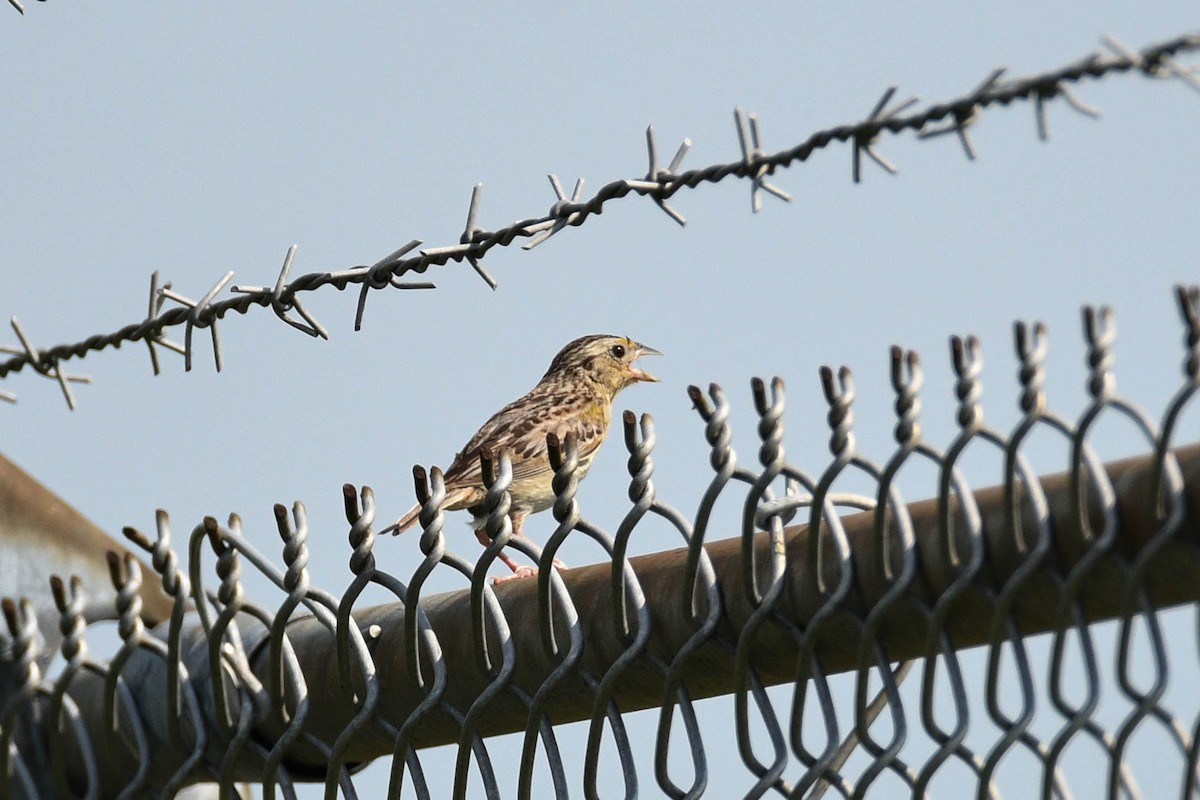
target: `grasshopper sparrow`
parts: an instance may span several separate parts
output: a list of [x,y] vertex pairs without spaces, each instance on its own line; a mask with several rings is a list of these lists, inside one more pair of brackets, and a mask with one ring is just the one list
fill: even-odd
[[[582,480],[609,430],[613,400],[622,389],[640,381],[658,382],[656,377],[632,365],[642,355],[662,355],[656,350],[621,336],[589,335],[570,342],[554,358],[544,376],[529,393],[498,411],[475,433],[444,474],[446,494],[443,510],[469,509],[473,516],[472,526],[484,547],[491,544],[483,528],[485,518],[482,503],[486,495],[482,477],[480,455],[484,447],[497,454],[506,453],[511,461],[513,477],[509,490],[511,502],[510,516],[514,535],[520,536],[525,516],[550,508],[555,498],[552,489],[553,472],[547,454],[546,434],[554,433],[564,442],[568,433],[574,433],[578,444],[578,475]],[[417,522],[421,506],[417,505],[380,533],[400,534]],[[528,575],[534,571],[502,553],[499,557],[517,575]]]

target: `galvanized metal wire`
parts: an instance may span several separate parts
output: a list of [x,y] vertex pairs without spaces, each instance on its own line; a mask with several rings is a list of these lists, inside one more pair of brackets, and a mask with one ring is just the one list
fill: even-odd
[[[498,284],[481,262],[490,250],[523,241],[527,250],[568,228],[581,225],[611,202],[632,196],[647,197],[679,225],[687,224],[684,216],[667,202],[683,191],[730,178],[750,180],[752,210],[759,211],[764,192],[786,201],[791,195],[770,181],[776,174],[805,162],[817,152],[842,143],[850,145],[853,181],[862,180],[863,155],[891,174],[898,170],[876,147],[882,138],[912,131],[920,140],[952,133],[958,137],[969,160],[977,156],[968,131],[988,109],[1025,101],[1033,101],[1038,135],[1047,139],[1046,104],[1058,98],[1083,115],[1098,116],[1098,112],[1075,96],[1073,85],[1123,72],[1180,81],[1200,92],[1197,68],[1179,63],[1175,57],[1200,49],[1200,33],[1190,33],[1134,50],[1110,36],[1104,39],[1105,52],[1095,51],[1064,67],[1025,77],[1006,77],[1006,68],[997,68],[967,94],[909,112],[918,102],[915,97],[892,105],[898,88],[888,87],[865,119],[816,131],[789,148],[772,152],[765,149],[759,117],[738,107],[733,112],[741,158],[692,170],[679,171],[692,142],[685,138],[667,167],[661,165],[653,126],[646,130],[648,166],[644,176],[610,181],[589,197],[584,197],[584,178],[578,178],[569,196],[555,174],[548,177],[556,199],[546,214],[536,214],[491,231],[478,225],[483,185],[473,187],[464,231],[456,244],[426,247],[416,238],[370,265],[308,273],[291,279],[297,246],[289,248],[273,285],[233,285],[230,296],[222,296],[235,274],[229,270],[196,300],[160,281],[158,270],[151,272],[147,315],[110,333],[99,333],[77,342],[39,348],[15,316],[10,320],[20,346],[0,346],[10,357],[0,362],[0,379],[27,368],[58,383],[70,409],[76,401],[70,384],[90,382],[90,377],[66,372],[66,361],[127,342],[145,342],[155,375],[160,371],[157,346],[183,354],[185,371],[193,368],[195,331],[208,329],[217,371],[224,361],[217,322],[231,313],[245,314],[254,308],[269,308],[286,324],[312,337],[329,338],[328,330],[303,307],[302,295],[328,287],[359,286],[354,329],[361,327],[370,290],[434,288],[431,282],[406,280],[436,267],[465,262],[494,290]],[[183,329],[183,343],[167,339],[168,331]],[[0,390],[0,400],[15,401],[14,393]],[[10,1],[23,14],[20,2]]]
[[[390,759],[388,797],[466,796],[474,784],[487,797],[709,796],[716,771],[725,787],[739,763],[741,796],[1000,796],[1019,762],[1043,797],[1069,797],[1100,780],[1108,797],[1142,797],[1146,785],[1200,795],[1200,707],[1167,693],[1173,682],[1195,682],[1199,641],[1169,645],[1163,609],[1200,600],[1200,446],[1177,441],[1196,432],[1180,425],[1200,390],[1200,286],[1176,290],[1184,344],[1182,382],[1162,413],[1153,416],[1118,394],[1113,370],[1116,329],[1109,308],[1083,310],[1089,403],[1074,421],[1051,411],[1044,390],[1047,332],[1041,324],[1016,324],[1020,419],[1006,432],[986,423],[981,402],[982,345],[975,337],[951,338],[958,432],[944,449],[921,437],[921,360],[899,347],[890,353],[896,415],[895,447],[880,461],[861,453],[854,433],[854,376],[845,368],[820,372],[828,411],[830,462],[812,472],[789,461],[783,439],[787,390],[779,378],[752,384],[759,444],[753,466],[734,453],[729,400],[720,386],[690,387],[713,473],[693,515],[659,498],[654,483],[655,426],[650,415],[623,415],[631,504],[612,533],[586,518],[578,501],[575,441],[548,441],[555,482],[554,529],[542,548],[514,535],[508,515],[511,466],[503,454],[485,456],[488,547],[480,554],[456,554],[445,534],[443,473],[415,467],[423,559],[406,581],[384,570],[374,557],[376,496],[370,487],[343,487],[352,582],[336,595],[311,584],[304,504],[274,508],[282,558],[274,560],[243,532],[240,518],[196,524],[177,556],[168,513],[159,511],[152,536],[129,527],[125,535],[149,556],[154,578],[128,556],[109,558],[120,644],[107,661],[89,658],[81,581],[52,578],[60,620],[62,664],[56,675],[43,674],[36,616],[28,601],[4,600],[6,689],[0,696],[0,798],[173,796],[182,786],[209,781],[230,797],[240,782],[260,784],[263,797],[296,797],[301,783],[323,782],[325,797],[361,797],[354,774],[373,758]],[[1102,464],[1093,449],[1100,419],[1125,418],[1144,439],[1146,456],[1130,464]],[[1060,476],[1037,475],[1028,460],[1031,436],[1043,430],[1063,439],[1068,455]],[[176,601],[169,623],[148,631],[140,618],[139,586],[152,578]],[[1001,486],[976,491],[965,478],[964,453],[993,448],[1003,465]],[[538,576],[494,586],[487,573],[505,546],[538,562]],[[681,550],[634,557],[632,539],[653,518],[678,534]],[[608,554],[601,565],[564,570],[555,561],[565,540],[582,536]],[[898,484],[914,462],[934,466],[933,503],[908,503]],[[241,581],[248,568],[275,584],[282,598],[274,607],[248,598]],[[740,531],[713,530],[712,513],[721,499],[740,505]],[[456,748],[451,775],[430,773],[426,749],[443,743]],[[435,572],[461,575],[468,589],[431,597],[424,589]],[[728,715],[716,729],[700,700],[720,693],[733,697]],[[572,720],[586,727],[582,755],[560,743]],[[394,599],[364,609],[358,601],[372,584]],[[628,716],[643,707],[656,716],[652,735]],[[839,489],[853,471],[873,488],[865,493]],[[494,763],[501,758],[517,764],[515,782],[506,784]],[[1170,752],[1149,753],[1133,745],[1150,734]],[[964,648],[983,644],[987,657],[969,669]],[[504,731],[522,734],[501,752],[489,738]],[[1080,768],[1080,748],[1100,756]]]

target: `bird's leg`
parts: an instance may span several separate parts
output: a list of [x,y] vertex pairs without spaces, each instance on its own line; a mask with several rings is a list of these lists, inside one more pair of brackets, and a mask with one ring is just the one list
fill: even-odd
[[[509,576],[495,578],[492,583],[497,584],[520,578],[536,575],[538,571],[536,567],[527,565],[522,565],[501,552],[500,557],[513,573]],[[522,536],[521,531],[527,512],[521,511],[513,511],[510,516],[513,536]]]
[[[515,561],[502,550],[498,555],[499,559],[515,573],[524,570],[531,569],[528,567],[524,567]],[[478,541],[486,548],[491,546],[493,542],[487,533],[485,529],[481,527],[475,531]]]
[[[512,516],[512,535],[524,537],[524,534],[521,533],[521,525],[524,521],[524,518],[529,517],[528,513],[523,513],[519,519],[516,515]],[[554,566],[558,567],[559,570],[565,570],[567,566],[557,559],[554,559]],[[534,573],[539,572],[534,569]]]
[[[536,566],[524,565],[519,563],[502,551],[497,556],[514,574],[493,579],[494,585],[512,580],[536,575],[538,571]],[[518,511],[510,514],[512,536],[523,537],[522,528],[528,512]],[[492,543],[484,528],[477,528],[476,533],[477,538],[484,547],[489,547]],[[558,559],[554,559],[553,564],[557,569],[567,569],[566,565]]]
[[[525,538],[522,532],[523,522],[527,515],[526,511],[519,514],[515,513],[511,516],[513,527],[513,535]],[[563,570],[567,569],[567,565],[555,557],[552,564],[558,569]]]
[[[521,537],[526,540],[526,535],[521,533],[521,528],[524,523],[524,518],[529,517],[528,512],[521,512],[512,514],[512,535]],[[560,570],[565,570],[567,566],[557,559],[554,559],[554,565]],[[533,570],[529,575],[538,575],[538,567],[521,567],[521,570]],[[516,572],[520,570],[515,569],[511,571]]]

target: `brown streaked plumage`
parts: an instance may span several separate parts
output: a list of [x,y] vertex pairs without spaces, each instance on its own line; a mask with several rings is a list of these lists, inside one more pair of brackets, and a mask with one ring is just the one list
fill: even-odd
[[[482,528],[484,517],[481,505],[485,495],[479,454],[485,446],[497,454],[506,453],[511,460],[513,476],[510,489],[512,532],[519,537],[525,516],[547,509],[553,504],[552,476],[546,448],[546,435],[553,432],[564,442],[568,433],[574,433],[578,443],[579,478],[585,476],[609,429],[613,400],[622,389],[639,381],[657,382],[657,378],[632,365],[642,355],[661,355],[658,351],[622,336],[587,335],[570,342],[555,356],[544,376],[529,393],[498,411],[474,434],[444,474],[446,497],[443,510],[470,509],[478,538],[485,546],[491,544]],[[421,509],[418,504],[381,532],[399,534],[416,523]],[[533,572],[502,553],[500,557],[518,576]]]

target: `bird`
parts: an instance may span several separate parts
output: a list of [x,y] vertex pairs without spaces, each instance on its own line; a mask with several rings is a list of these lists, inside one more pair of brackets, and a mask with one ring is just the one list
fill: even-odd
[[[659,382],[658,378],[633,364],[641,356],[662,355],[658,350],[622,336],[595,333],[572,340],[555,355],[542,379],[527,394],[500,409],[477,430],[444,473],[445,497],[442,510],[470,510],[477,538],[485,547],[492,543],[484,529],[486,514],[482,504],[486,496],[480,454],[506,454],[511,461],[510,516],[513,535],[522,536],[522,526],[527,515],[549,509],[554,502],[553,473],[547,453],[547,435],[553,433],[563,442],[572,433],[578,446],[578,478],[583,479],[609,430],[613,403],[620,391],[638,382]],[[400,534],[417,523],[421,508],[419,503],[380,533]],[[499,557],[513,572],[512,578],[536,574],[535,568],[521,565],[502,552]]]

